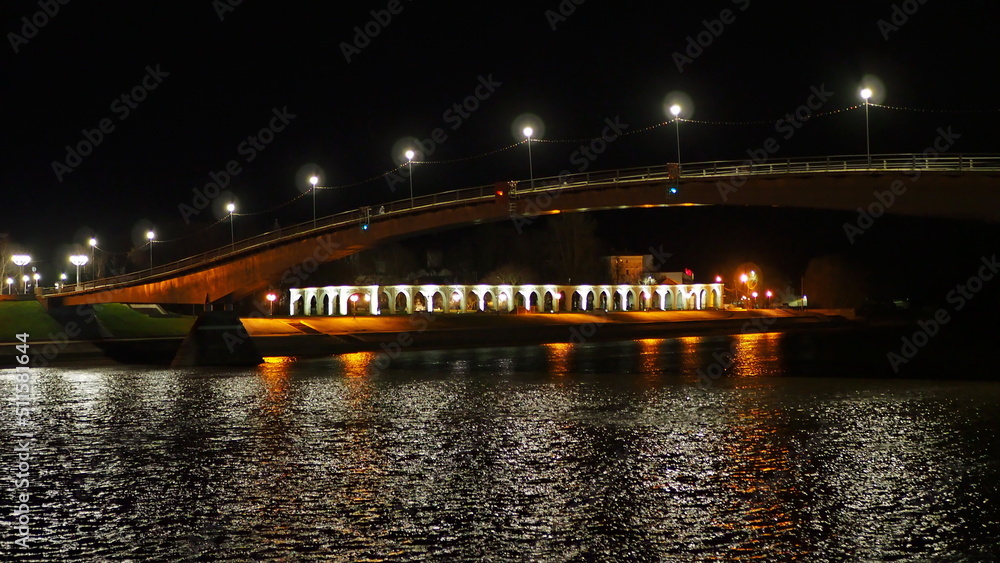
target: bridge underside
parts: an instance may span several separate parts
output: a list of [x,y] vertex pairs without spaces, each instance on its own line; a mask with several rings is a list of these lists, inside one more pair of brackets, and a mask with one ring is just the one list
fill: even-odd
[[370,229],[361,231],[357,222],[328,226],[296,236],[253,246],[221,259],[183,271],[169,272],[121,287],[99,287],[92,290],[48,296],[50,307],[113,302],[130,303],[197,304],[235,301],[279,283],[296,286],[305,285],[318,265],[413,235],[473,224],[509,220],[523,223],[538,215],[599,210],[690,205],[775,206],[855,211],[859,208],[874,211],[886,207],[889,214],[1000,221],[1000,175],[924,172],[917,177],[910,172],[847,173],[799,174],[723,178],[683,179],[677,194],[669,193],[670,182],[660,179],[647,181],[609,182],[547,192],[545,187],[519,194],[513,216],[507,202],[498,201],[491,195],[448,205],[446,201],[411,210],[371,216]]

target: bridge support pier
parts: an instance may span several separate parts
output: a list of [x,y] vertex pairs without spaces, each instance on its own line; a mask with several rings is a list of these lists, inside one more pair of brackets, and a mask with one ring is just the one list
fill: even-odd
[[208,311],[199,316],[171,363],[171,367],[216,366],[254,366],[262,363],[263,359],[236,312],[230,311]]

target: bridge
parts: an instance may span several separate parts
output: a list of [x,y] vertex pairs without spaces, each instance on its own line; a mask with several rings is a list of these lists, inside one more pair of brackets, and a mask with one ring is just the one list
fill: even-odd
[[70,306],[111,302],[130,303],[195,304],[233,302],[280,283],[300,286],[322,264],[380,245],[424,233],[478,223],[512,220],[521,227],[540,215],[613,209],[713,205],[815,208],[851,211],[861,209],[875,218],[883,213],[919,216],[997,221],[1000,217],[1000,155],[958,155],[894,154],[888,155],[835,156],[753,162],[747,160],[676,164],[583,173],[518,181],[502,196],[496,195],[496,185],[478,186],[356,209],[251,237],[224,247],[135,273],[100,279],[44,293],[48,306]]

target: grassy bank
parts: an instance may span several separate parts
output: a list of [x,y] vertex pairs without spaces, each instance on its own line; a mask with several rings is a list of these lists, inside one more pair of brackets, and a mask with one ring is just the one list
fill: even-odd
[[[154,318],[136,311],[125,305],[117,304],[105,304],[95,308],[95,314],[102,326],[108,330],[114,338],[141,338],[182,337],[187,335],[195,319],[194,317],[163,318]],[[46,341],[63,332],[66,328],[57,321],[36,301],[10,301],[0,303],[0,342],[15,342],[17,333],[28,333],[33,341]],[[79,317],[77,322],[84,322],[84,317]]]

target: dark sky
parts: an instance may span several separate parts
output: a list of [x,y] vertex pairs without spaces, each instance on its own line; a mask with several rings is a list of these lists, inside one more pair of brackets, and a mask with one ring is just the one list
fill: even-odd
[[[2,91],[6,109],[0,228],[43,263],[62,263],[69,247],[95,233],[107,251],[127,251],[151,224],[161,239],[185,238],[224,214],[225,195],[186,226],[183,205],[198,207],[193,193],[234,160],[240,167],[228,186],[243,212],[260,214],[236,218],[237,236],[258,232],[278,220],[285,225],[311,218],[309,197],[272,211],[302,192],[307,172],[319,168],[324,186],[355,184],[395,167],[407,137],[427,138],[439,127],[447,137],[425,160],[449,160],[477,156],[514,143],[513,126],[519,114],[539,115],[545,140],[598,137],[607,119],[620,119],[632,132],[667,120],[664,101],[671,91],[687,95],[684,118],[717,122],[764,120],[756,125],[684,123],[681,128],[683,160],[737,159],[775,133],[774,121],[806,102],[815,87],[832,93],[819,112],[854,106],[865,74],[882,80],[875,99],[895,106],[947,110],[941,114],[872,109],[872,152],[920,151],[934,139],[936,127],[950,125],[964,134],[957,152],[995,152],[1000,113],[957,113],[996,107],[997,8],[935,0],[895,3],[915,12],[907,16],[892,2],[807,3],[715,0],[706,2],[546,1],[491,3],[397,2],[244,2],[219,14],[225,0],[169,3],[68,2],[52,17],[42,17],[39,1],[4,1],[5,46]],[[459,163],[417,165],[414,177],[417,195],[528,176],[524,146]],[[814,119],[781,147],[781,157],[865,152],[863,110]],[[675,131],[671,125],[623,137],[590,165],[592,170],[659,164],[676,159]],[[378,180],[318,194],[321,216],[358,205],[406,197],[407,184]],[[570,167],[577,144],[533,143],[535,176],[555,175]],[[260,151],[240,144],[273,122],[274,112],[286,112],[286,123]],[[102,121],[109,130],[81,162],[67,161],[67,148],[95,138]],[[706,45],[679,69],[676,56],[701,32]],[[447,110],[478,91],[484,97],[466,117]],[[345,58],[344,49],[366,25],[378,33]],[[369,21],[390,6],[398,9],[386,26]],[[141,100],[128,105],[121,97],[138,87]],[[898,29],[878,25],[895,13]],[[45,25],[26,29],[22,17]]]

